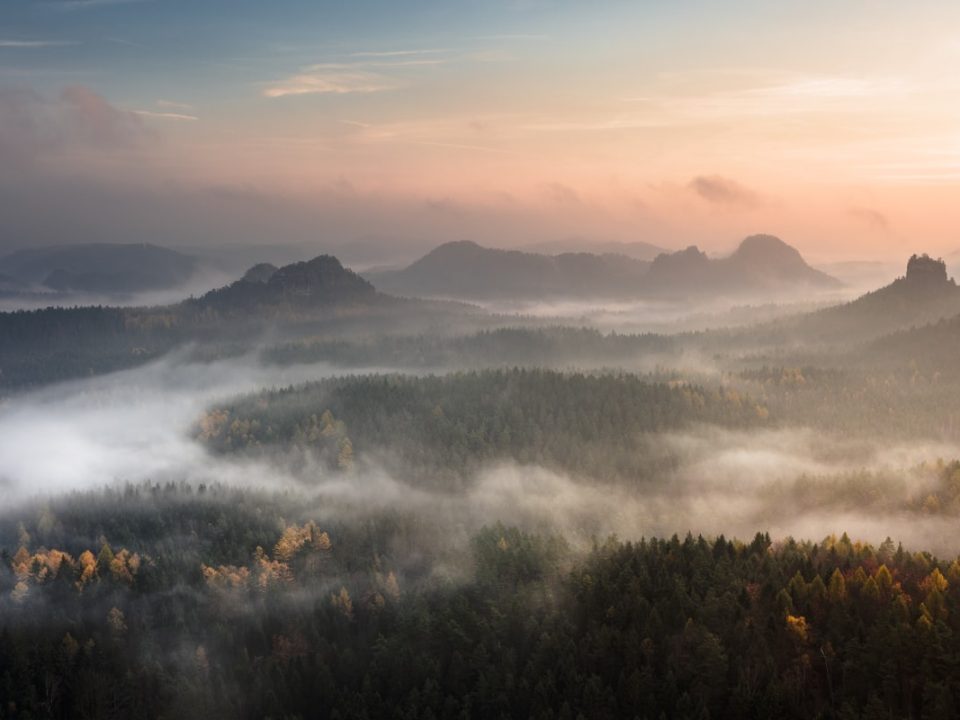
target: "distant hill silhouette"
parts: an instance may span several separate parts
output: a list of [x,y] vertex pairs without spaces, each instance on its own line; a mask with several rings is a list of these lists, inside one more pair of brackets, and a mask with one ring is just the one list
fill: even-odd
[[447,243],[436,248],[403,270],[370,274],[370,278],[381,290],[409,296],[443,296],[473,299],[614,298],[622,299],[665,298],[681,299],[720,295],[780,294],[804,288],[823,290],[840,286],[838,281],[808,265],[794,248],[772,236],[758,235],[746,238],[730,257],[713,260],[694,246],[675,253],[661,253],[650,263],[618,255],[567,253],[554,256],[512,250],[490,249],[468,241]]
[[604,255],[616,255],[625,256],[636,260],[651,261],[659,255],[670,252],[665,248],[642,241],[625,242],[611,241],[592,241],[580,238],[570,238],[565,240],[546,241],[525,245],[519,249],[525,252],[552,255],[572,253],[584,253]]
[[607,256],[582,253],[568,253],[555,256],[518,251],[487,248],[470,241],[457,241],[439,246],[403,270],[371,274],[370,277],[380,290],[410,296],[444,296],[477,299],[540,298],[548,297],[621,296],[630,292],[647,270],[648,263],[621,256]]
[[250,312],[266,308],[288,307],[293,308],[307,308],[346,303],[369,302],[378,298],[378,293],[370,283],[352,271],[344,268],[338,259],[329,255],[321,255],[311,260],[295,263],[278,268],[266,263],[259,264],[253,267],[239,280],[225,287],[213,290],[199,298],[187,302],[195,306],[210,307],[228,313]]
[[647,286],[658,294],[685,297],[692,295],[721,295],[780,294],[800,289],[825,290],[839,288],[842,284],[830,276],[809,266],[797,250],[775,236],[767,235],[753,235],[744,239],[733,254],[725,258],[711,259],[694,245],[671,255],[662,255],[655,259],[650,268]]
[[864,295],[851,302],[821,310],[802,317],[796,325],[805,340],[823,340],[827,341],[867,339],[913,327],[918,327],[960,314],[960,288],[947,274],[945,263],[925,255],[912,255],[907,264],[906,274],[884,287]]
[[260,263],[248,269],[240,281],[259,283],[266,283],[277,272],[278,267],[270,263]]
[[11,282],[27,288],[64,292],[78,292],[104,294],[126,294],[177,287],[187,282],[198,266],[194,257],[152,244],[117,244],[97,243],[24,249],[0,258],[0,273],[9,277]]

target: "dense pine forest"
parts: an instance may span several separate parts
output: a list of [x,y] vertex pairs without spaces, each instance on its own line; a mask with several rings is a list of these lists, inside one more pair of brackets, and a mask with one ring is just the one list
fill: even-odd
[[833,535],[819,542],[773,539],[760,532],[750,541],[693,536],[627,541],[600,537],[585,546],[571,544],[560,534],[533,534],[495,523],[451,544],[447,528],[407,516],[371,516],[359,523],[332,518],[312,520],[303,498],[211,487],[143,485],[79,494],[32,507],[0,525],[4,549],[0,569],[0,687],[3,718],[298,717],[770,718],[954,718],[960,631],[960,562],[906,549],[888,540],[876,547]]
[[490,461],[507,460],[543,466],[598,479],[623,480],[648,478],[658,467],[649,443],[655,433],[706,423],[740,428],[761,427],[769,416],[766,408],[730,389],[697,387],[684,383],[652,383],[628,374],[574,374],[532,369],[515,369],[419,377],[400,375],[350,377],[257,394],[228,407],[211,409],[200,421],[195,433],[207,445],[219,451],[261,451],[278,447],[310,452],[331,468],[347,469],[359,458],[388,462],[392,471],[417,484],[430,480],[437,486],[451,488]]

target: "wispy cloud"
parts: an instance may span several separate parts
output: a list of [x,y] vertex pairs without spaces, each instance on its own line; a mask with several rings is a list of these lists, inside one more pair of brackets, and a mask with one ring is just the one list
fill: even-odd
[[508,33],[506,34],[497,34],[478,36],[475,37],[476,40],[491,41],[513,41],[536,40],[543,40],[548,38],[549,36],[542,34],[520,33]]
[[849,209],[849,214],[873,229],[885,231],[889,229],[889,221],[887,217],[879,211],[868,207],[854,207]]
[[404,142],[411,144],[451,149],[473,151],[485,153],[504,154],[513,154],[511,151],[499,148],[471,144],[421,140],[408,140]]
[[893,79],[872,79],[848,77],[813,77],[747,91],[747,94],[786,98],[837,99],[851,99],[884,96],[903,89],[902,83]]
[[754,207],[760,202],[756,193],[733,180],[719,175],[710,176],[697,176],[690,181],[688,187],[702,199],[712,204],[730,207]]
[[662,119],[640,114],[628,114],[610,118],[581,120],[549,120],[530,122],[520,125],[521,129],[537,132],[567,132],[590,131],[615,131],[646,128],[662,127],[667,123]]
[[98,152],[138,147],[153,136],[137,114],[117,108],[88,87],[76,85],[68,87],[56,98],[49,98],[32,91],[13,88],[0,88],[0,165],[28,166],[36,157],[64,152],[94,150]]
[[196,121],[200,119],[196,116],[182,113],[150,111],[146,110],[133,110],[132,112],[139,116],[162,119],[166,119],[184,121]]
[[[758,118],[820,113],[863,113],[868,104],[878,102],[888,103],[909,93],[910,87],[900,79],[891,77],[866,78],[839,76],[793,76],[774,73],[739,73],[731,71],[716,78],[709,74],[665,75],[663,79],[667,84],[663,92],[649,92],[643,95],[622,97],[620,101],[635,104],[644,117],[672,123],[702,123],[706,121],[739,118]],[[684,85],[691,87],[687,92],[675,92],[672,87]]]
[[283,80],[271,84],[262,93],[267,97],[274,98],[295,95],[372,93],[396,89],[406,84],[399,79],[382,73],[383,69],[397,69],[439,65],[448,62],[444,57],[422,57],[446,50],[425,50],[386,51],[355,53],[350,57],[365,58],[354,62],[336,62],[315,64],[305,67],[302,71]]
[[0,39],[0,48],[17,48],[28,49],[35,48],[58,47],[77,45],[78,43],[74,41],[48,40],[30,40],[8,39]]
[[417,67],[418,66],[433,66],[446,64],[447,60],[436,58],[429,59],[425,58],[418,59],[392,60],[370,61],[355,64],[351,67],[389,68]]
[[442,54],[452,52],[452,49],[438,48],[433,49],[398,50],[386,51],[366,51],[350,53],[349,57],[362,58],[368,57],[373,58],[407,57],[411,56],[430,55]]
[[266,97],[273,98],[297,95],[316,94],[334,94],[371,93],[395,89],[400,86],[399,82],[382,74],[364,70],[354,66],[339,64],[323,64],[310,66],[299,73],[266,88],[263,93]]

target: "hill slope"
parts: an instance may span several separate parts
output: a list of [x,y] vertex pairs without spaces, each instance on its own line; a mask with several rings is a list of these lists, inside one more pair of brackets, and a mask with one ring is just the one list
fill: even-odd
[[205,308],[213,308],[226,313],[248,313],[263,309],[284,306],[306,308],[332,304],[368,302],[380,297],[372,285],[354,272],[343,267],[338,259],[329,255],[321,255],[309,261],[298,262],[278,268],[266,263],[254,266],[239,280],[227,286],[210,291],[197,300],[188,301],[188,304]]
[[724,258],[712,259],[694,246],[672,254],[658,256],[651,266],[647,282],[648,291],[660,295],[683,297],[702,295],[778,295],[804,289],[825,290],[840,288],[841,283],[828,275],[809,266],[797,250],[780,239],[770,235],[753,235],[744,239],[733,254]]
[[926,255],[913,255],[908,262],[906,274],[885,287],[866,294],[853,301],[800,316],[791,321],[780,321],[774,329],[776,334],[789,336],[795,341],[809,343],[825,342],[829,343],[872,340],[888,334],[914,327],[919,327],[960,314],[960,289],[952,279],[948,278],[944,261],[932,259]]
[[646,271],[649,264],[621,256],[607,256],[582,253],[553,256],[518,251],[487,248],[467,240],[442,244],[403,270],[371,274],[371,278],[380,290],[406,295],[443,296],[484,299],[489,298],[532,298],[574,296],[610,297],[629,293]]
[[661,253],[650,263],[623,256],[570,253],[553,256],[518,251],[486,248],[471,242],[455,242],[441,245],[403,270],[371,274],[371,279],[384,291],[407,295],[444,296],[467,298],[617,298],[621,299],[662,298],[682,299],[715,295],[740,296],[754,294],[775,295],[803,289],[823,290],[839,287],[838,281],[808,265],[796,249],[771,236],[759,235],[746,238],[730,257],[713,260],[694,246],[675,253]]
[[908,327],[923,325],[960,313],[960,290],[953,279],[948,278],[944,261],[934,260],[925,255],[919,256],[913,255],[908,262],[906,274],[887,286],[865,295],[846,305],[824,310],[817,314],[826,329],[842,328],[854,332],[889,332]]
[[592,241],[579,238],[540,242],[522,246],[521,251],[549,255],[586,253],[604,255],[616,255],[625,256],[636,260],[651,261],[659,255],[670,252],[665,248],[642,241],[625,242],[611,241]]
[[0,272],[23,287],[64,292],[119,294],[174,288],[187,282],[198,266],[196,258],[159,246],[148,244],[117,244],[97,243],[65,246],[54,246],[21,250],[0,258]]

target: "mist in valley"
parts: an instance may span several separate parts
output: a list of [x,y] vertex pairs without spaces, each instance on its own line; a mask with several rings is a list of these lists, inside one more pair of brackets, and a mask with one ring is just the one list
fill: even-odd
[[[865,438],[840,440],[809,426],[742,431],[697,424],[682,431],[652,433],[642,439],[638,451],[670,467],[653,477],[614,483],[505,459],[486,462],[457,488],[431,491],[396,478],[375,451],[359,457],[349,470],[337,471],[278,448],[258,458],[213,453],[198,440],[198,421],[211,409],[264,388],[282,388],[334,377],[392,375],[397,369],[369,367],[350,369],[320,364],[281,367],[263,364],[256,351],[231,360],[197,361],[188,350],[173,353],[143,367],[9,396],[0,406],[0,461],[4,514],[10,517],[57,495],[156,483],[218,484],[267,493],[288,492],[300,497],[320,519],[373,517],[385,513],[406,513],[468,533],[495,521],[535,531],[563,532],[580,546],[611,534],[627,539],[691,533],[711,536],[748,537],[760,529],[776,537],[818,538],[845,532],[876,545],[887,536],[947,555],[960,552],[960,542],[944,531],[952,518],[926,517],[907,508],[908,501],[923,496],[931,478],[917,468],[960,456],[960,446],[941,442],[880,443]],[[867,497],[844,498],[843,487],[856,474],[874,477]],[[681,359],[678,366],[719,383],[719,368]]]
[[[171,709],[189,718],[202,706],[218,717],[266,715],[323,701],[342,708],[353,701],[389,717],[395,707],[481,706],[489,695],[477,688],[442,702],[420,692],[464,662],[502,685],[512,707],[529,707],[528,693],[510,689],[514,671],[493,658],[505,647],[527,658],[523,683],[570,671],[563,703],[592,704],[579,672],[605,673],[587,648],[624,612],[643,618],[641,646],[663,654],[665,678],[687,666],[686,653],[739,667],[736,652],[719,661],[713,647],[732,648],[760,616],[770,643],[797,650],[743,651],[789,665],[817,653],[811,632],[846,642],[831,607],[877,624],[877,598],[889,597],[920,631],[944,602],[941,589],[960,582],[960,541],[952,531],[960,514],[960,426],[946,398],[959,391],[960,378],[937,348],[957,291],[929,258],[911,258],[907,278],[845,304],[811,296],[800,302],[716,300],[510,299],[477,303],[399,298],[380,291],[334,259],[326,256],[278,268],[263,266],[219,289],[170,305],[49,309],[0,315],[6,342],[0,343],[0,619],[30,646],[0,643],[0,657],[63,668],[8,692],[28,707],[41,692],[48,708],[93,707],[92,716]],[[690,702],[719,709],[735,689],[717,674],[684,676],[686,691],[665,695],[664,708]],[[530,653],[575,657],[573,670],[537,669]],[[407,654],[434,658],[446,669],[411,672]],[[120,663],[136,672],[88,679],[87,669]],[[915,312],[933,321],[913,342]],[[278,676],[300,695],[278,697]]]
[[924,0],[919,6],[798,3],[593,3],[499,0],[477,3],[157,2],[134,0],[11,0],[0,33],[0,720],[420,720],[726,720],[949,720],[960,716],[960,295],[957,280],[956,68],[960,4]]

